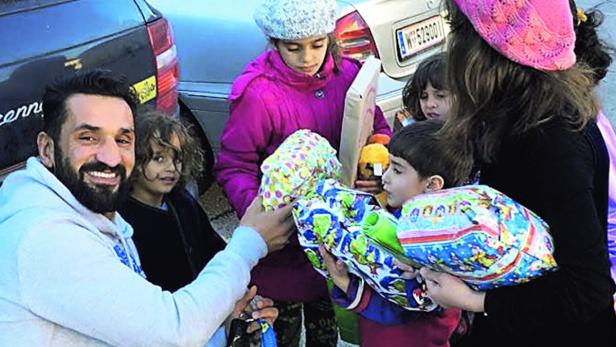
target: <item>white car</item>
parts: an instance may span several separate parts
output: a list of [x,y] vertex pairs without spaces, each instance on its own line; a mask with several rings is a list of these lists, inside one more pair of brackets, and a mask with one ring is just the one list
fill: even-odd
[[[265,50],[268,45],[266,39],[253,20],[254,9],[263,0],[231,0],[227,1],[209,0],[146,0],[170,21],[174,33],[180,67],[179,95],[181,116],[198,124],[203,131],[200,135],[208,152],[209,163],[213,164],[213,154],[219,150],[221,132],[228,117],[228,96],[233,81],[243,70],[247,64]],[[377,102],[392,125],[394,115],[402,106],[401,94],[405,83],[412,75],[421,60],[443,49],[448,28],[441,14],[441,0],[347,0],[338,2],[337,13],[338,17],[335,35],[338,39],[342,53],[362,60],[372,54],[381,59],[383,68],[379,82]]]

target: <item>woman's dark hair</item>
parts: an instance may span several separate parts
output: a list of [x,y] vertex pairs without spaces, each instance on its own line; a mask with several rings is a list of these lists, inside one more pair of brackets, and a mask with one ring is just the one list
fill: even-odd
[[444,188],[449,188],[461,185],[467,181],[470,175],[472,166],[472,156],[462,143],[442,139],[438,134],[445,123],[441,120],[435,119],[430,119],[425,121],[413,123],[402,128],[394,134],[388,146],[390,154],[405,160],[416,170],[421,178],[426,178],[433,175],[440,175],[444,180]]
[[615,53],[615,49],[599,38],[597,31],[597,27],[601,25],[604,19],[603,13],[599,10],[594,8],[580,14],[582,18],[578,15],[578,9],[574,0],[569,1],[574,21],[574,28],[576,33],[575,52],[578,62],[586,65],[593,71],[594,84],[598,84],[606,75],[609,67],[612,61],[611,55]]
[[54,142],[59,142],[61,129],[66,119],[68,112],[66,101],[70,97],[76,94],[99,95],[104,96],[117,97],[123,99],[131,109],[134,119],[137,115],[137,97],[124,76],[116,75],[107,70],[96,69],[82,72],[58,79],[46,87],[42,102],[43,106],[43,131],[49,135]]
[[426,117],[421,109],[420,102],[422,92],[426,89],[428,82],[433,88],[441,90],[448,90],[446,75],[446,53],[438,53],[422,61],[418,66],[412,78],[406,84],[403,90],[402,99],[406,110],[410,112],[413,117],[416,121],[424,121]]
[[477,33],[470,22],[451,0],[447,0],[448,13],[451,29],[449,40],[447,62],[447,76],[453,101],[451,111],[451,116],[442,131],[444,135],[473,145],[476,151],[476,157],[488,162],[494,159],[502,141],[508,138],[519,136],[531,129],[556,117],[564,119],[575,128],[580,129],[597,114],[595,99],[592,93],[592,80],[590,72],[581,67],[573,67],[567,70],[546,72],[527,67],[511,61],[488,45]]
[[[203,168],[204,160],[203,153],[189,127],[184,125],[180,120],[171,117],[159,111],[148,111],[139,117],[136,123],[136,136],[137,140],[135,145],[136,157],[135,169],[132,177],[133,181],[136,180],[139,174],[143,174],[145,178],[149,180],[154,179],[145,176],[145,168],[154,155],[152,144],[156,144],[164,148],[171,149],[174,154],[174,162],[183,164],[181,171],[177,170],[180,175],[180,179],[174,189],[183,189],[188,182],[201,176]],[[171,144],[171,139],[176,135],[181,146],[177,147]]]
[[[340,48],[337,40],[333,33],[327,34],[328,40],[328,45],[327,54],[331,54],[334,61],[334,70],[333,68],[334,73],[338,73],[340,71],[341,57]],[[272,46],[277,47],[277,44],[283,40],[279,39],[270,37],[269,41]]]

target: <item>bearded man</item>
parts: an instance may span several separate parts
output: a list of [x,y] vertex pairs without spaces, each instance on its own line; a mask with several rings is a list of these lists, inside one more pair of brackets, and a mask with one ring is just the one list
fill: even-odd
[[[135,121],[137,103],[130,88],[124,80],[104,71],[91,71],[59,81],[47,88],[43,100],[44,128],[37,138],[38,156],[29,158],[25,169],[9,175],[0,189],[0,346],[203,346],[231,313],[239,314],[255,294],[254,289],[247,292],[251,269],[267,252],[282,248],[288,238],[292,223],[288,221],[290,208],[270,213],[263,212],[253,203],[249,218],[243,218],[226,248],[216,255],[193,282],[171,294],[146,281],[140,267],[138,255],[131,239],[132,229],[115,211],[128,192],[127,179],[134,167]],[[270,301],[258,304],[259,309],[252,317],[275,319],[277,312]]]

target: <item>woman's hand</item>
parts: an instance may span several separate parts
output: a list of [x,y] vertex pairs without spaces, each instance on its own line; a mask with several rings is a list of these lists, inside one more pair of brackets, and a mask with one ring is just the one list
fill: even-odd
[[485,292],[475,291],[458,278],[447,273],[434,271],[424,267],[420,269],[421,276],[425,280],[427,288],[427,295],[436,303],[444,307],[451,307],[473,312],[484,312],[484,306]]
[[350,281],[346,265],[341,261],[337,259],[321,244],[319,247],[320,252],[324,259],[324,262],[328,272],[334,284],[344,292],[347,293]]

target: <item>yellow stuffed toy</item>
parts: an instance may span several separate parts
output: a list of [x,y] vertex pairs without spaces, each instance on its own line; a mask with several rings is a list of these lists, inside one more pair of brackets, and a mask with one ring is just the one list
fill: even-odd
[[[362,148],[358,164],[358,178],[362,180],[374,179],[376,178],[380,179],[389,166],[389,153],[386,146],[389,142],[389,136],[382,134],[375,134],[370,137],[367,145]],[[387,198],[385,191],[376,195],[378,201],[381,206],[386,206]]]

